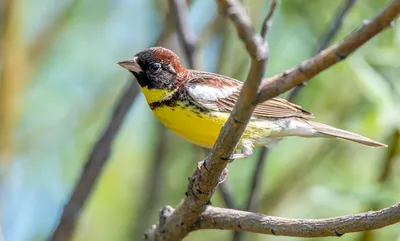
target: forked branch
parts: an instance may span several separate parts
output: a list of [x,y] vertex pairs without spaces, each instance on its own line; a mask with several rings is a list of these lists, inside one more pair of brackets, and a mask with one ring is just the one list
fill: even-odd
[[[229,210],[206,206],[213,194],[221,176],[244,130],[256,104],[276,96],[290,89],[312,77],[345,58],[370,39],[389,26],[400,13],[400,0],[392,0],[377,17],[370,21],[364,23],[362,27],[348,36],[341,42],[329,48],[312,58],[305,61],[296,67],[263,81],[262,86],[256,97],[257,90],[264,74],[268,57],[268,47],[261,36],[255,32],[243,7],[236,0],[217,0],[220,9],[232,20],[252,59],[250,71],[239,98],[227,122],[224,126],[209,156],[204,162],[200,162],[193,176],[189,178],[189,183],[186,197],[175,210],[165,206],[161,212],[159,223],[145,235],[145,240],[180,240],[199,225],[205,227],[204,220],[213,211],[214,217],[209,220],[209,228],[224,229],[226,222],[215,223],[217,216],[223,220],[229,220],[233,230],[266,233],[265,227],[255,230],[251,224],[245,231],[241,222],[236,222],[243,213],[247,217],[251,217],[250,221],[258,220],[262,225],[266,216],[233,210]],[[374,216],[386,221],[374,226],[371,222],[364,222],[371,217],[370,213],[356,215],[344,224],[350,227],[361,226],[355,231],[367,230],[382,227],[400,221],[399,208],[400,203],[378,212]],[[308,223],[304,220],[297,219],[297,226],[285,222],[294,220],[290,219],[275,218],[275,221],[280,221],[288,227],[295,227],[300,236],[313,236],[303,230],[306,224],[313,225],[312,230],[317,229],[326,236],[330,234],[341,235],[345,230],[341,219],[334,218],[325,220],[335,229],[327,231],[318,226],[318,223]],[[277,235],[291,235],[287,232],[275,231],[276,222],[272,229]],[[233,214],[230,219],[226,219],[228,214]]]

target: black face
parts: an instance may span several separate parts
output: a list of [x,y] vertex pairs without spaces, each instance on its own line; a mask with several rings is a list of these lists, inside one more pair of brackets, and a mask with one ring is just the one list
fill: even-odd
[[141,87],[146,87],[149,89],[167,89],[172,90],[177,87],[177,73],[172,64],[170,57],[176,57],[174,56],[168,56],[164,53],[158,53],[163,50],[156,51],[154,50],[146,50],[136,54],[137,62],[143,71],[141,72],[132,72],[138,81]]

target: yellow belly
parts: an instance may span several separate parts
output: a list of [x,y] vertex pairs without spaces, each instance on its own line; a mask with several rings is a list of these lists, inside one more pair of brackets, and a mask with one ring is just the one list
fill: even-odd
[[[222,127],[229,117],[229,113],[221,112],[201,113],[193,107],[183,107],[184,104],[178,102],[176,106],[172,107],[168,106],[160,106],[152,110],[158,119],[168,128],[178,135],[191,142],[197,145],[208,148],[212,148],[217,138]],[[241,139],[242,140],[250,140],[255,146],[264,145],[268,142],[268,137],[271,133],[271,128],[274,125],[266,120],[264,121],[251,121],[247,127]],[[166,90],[153,89],[149,90],[146,86],[142,90],[149,104],[162,100],[173,94],[173,92]]]
[[197,145],[208,148],[212,148],[224,123],[225,123],[229,115],[225,113],[219,113],[207,114],[199,112],[193,108],[189,107],[183,108],[180,104],[179,106],[171,107],[166,106],[155,109],[153,112],[156,116],[164,125],[175,133],[189,141]]

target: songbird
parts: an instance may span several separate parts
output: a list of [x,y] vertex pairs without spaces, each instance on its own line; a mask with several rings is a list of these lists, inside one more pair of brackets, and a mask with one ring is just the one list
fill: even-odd
[[[187,69],[181,66],[178,56],[172,51],[162,47],[154,47],[139,52],[131,59],[119,62],[118,64],[132,73],[136,78],[150,108],[156,117],[168,128],[185,139],[201,147],[211,148],[216,140],[222,127],[227,120],[239,96],[243,83],[235,79],[209,72]],[[309,120],[313,114],[297,105],[281,98],[273,98],[257,105],[249,122],[238,144],[237,151],[230,159],[244,158],[253,154],[254,146],[269,146],[287,136],[313,137],[338,138],[376,147],[386,147],[386,145],[360,135]]]

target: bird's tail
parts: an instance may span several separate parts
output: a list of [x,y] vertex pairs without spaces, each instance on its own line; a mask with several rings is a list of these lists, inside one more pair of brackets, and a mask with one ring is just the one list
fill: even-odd
[[321,135],[321,137],[334,137],[351,141],[365,145],[375,147],[388,147],[385,144],[375,141],[363,136],[347,131],[335,128],[331,126],[320,123],[314,122],[307,120],[301,120],[304,121],[312,127],[316,133]]

